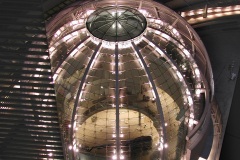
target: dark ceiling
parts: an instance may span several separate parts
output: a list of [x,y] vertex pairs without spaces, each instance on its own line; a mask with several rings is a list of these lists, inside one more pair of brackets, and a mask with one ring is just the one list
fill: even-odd
[[190,10],[198,8],[204,8],[206,4],[207,5],[210,7],[216,7],[220,6],[235,5],[240,3],[240,1],[238,0],[154,0],[161,3],[176,11],[183,11]]
[[[210,7],[216,7],[223,6],[240,4],[240,1],[238,0],[153,0],[155,1],[163,4],[176,11],[183,11],[190,10],[198,8],[204,8],[206,4],[207,5]],[[44,10],[47,11],[51,9],[60,4],[61,4],[63,8],[64,4],[65,6],[73,2],[78,1],[84,1],[82,0],[43,0],[44,4]]]

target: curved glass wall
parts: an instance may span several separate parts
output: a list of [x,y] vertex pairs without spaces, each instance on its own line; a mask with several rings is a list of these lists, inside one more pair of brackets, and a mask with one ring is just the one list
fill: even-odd
[[[124,1],[112,1],[102,0],[100,1],[86,1],[85,3],[77,2],[64,11],[60,12],[48,25],[48,35],[50,46],[49,50],[51,59],[59,112],[62,124],[61,125],[65,142],[67,158],[72,159],[82,158],[89,159],[130,159],[134,160],[165,159],[181,159],[186,153],[187,144],[186,137],[190,140],[203,125],[209,110],[209,100],[211,96],[208,91],[213,91],[211,69],[205,48],[193,29],[178,15],[164,6],[152,1],[138,1],[134,2]],[[124,29],[124,33],[119,31]]]

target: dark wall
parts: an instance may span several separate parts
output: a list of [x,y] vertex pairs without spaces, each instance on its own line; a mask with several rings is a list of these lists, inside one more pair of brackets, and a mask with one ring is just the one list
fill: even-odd
[[240,16],[231,16],[233,17],[228,17],[217,19],[213,21],[204,23],[200,25],[195,25],[196,30],[202,39],[205,45],[209,55],[213,70],[215,85],[215,97],[217,101],[221,111],[224,125],[227,125],[225,134],[222,146],[221,155],[221,160],[234,160],[239,159],[240,143],[240,99],[240,78],[236,79],[236,78],[231,79],[232,74],[238,74],[240,55]]
[[22,1],[10,0],[5,1],[1,0],[0,3],[0,87],[0,160],[27,159],[64,159],[57,112],[54,89],[49,56],[44,20],[41,1],[37,0],[26,0]]

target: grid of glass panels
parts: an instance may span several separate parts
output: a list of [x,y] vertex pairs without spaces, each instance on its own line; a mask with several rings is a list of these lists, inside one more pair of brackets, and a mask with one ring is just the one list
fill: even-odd
[[97,10],[93,13],[87,18],[86,26],[90,33],[94,36],[98,38],[103,40],[116,42],[121,41],[126,41],[134,38],[138,36],[143,33],[143,32],[146,28],[147,24],[146,19],[138,10],[124,6],[112,6],[108,7],[105,7]]
[[185,136],[188,128],[184,117],[188,115],[184,113],[188,110],[188,107],[184,105],[183,98],[183,94],[181,89],[182,85],[178,80],[171,70],[171,65],[163,58],[158,56],[155,51],[147,42],[142,41],[138,45],[140,51],[143,56],[145,56],[145,60],[148,66],[152,76],[156,84],[158,93],[160,96],[161,103],[164,115],[164,119],[166,124],[167,136],[167,140],[169,148],[168,151],[168,159],[178,159],[182,153],[182,149],[184,148],[185,144]]
[[[76,34],[71,34],[71,25],[58,26],[58,24],[51,26],[51,30],[56,32],[50,34],[53,62],[57,92],[59,97],[58,103],[63,116],[69,126],[65,131],[72,134],[67,138],[68,151],[75,157],[105,159],[120,159],[149,159],[161,157],[163,148],[166,153],[165,159],[180,159],[185,152],[186,143],[185,136],[193,129],[203,116],[204,105],[203,100],[205,95],[204,91],[207,84],[203,84],[200,73],[206,70],[197,66],[193,56],[198,53],[200,60],[206,59],[204,50],[197,38],[193,38],[194,32],[186,26],[177,30],[173,26],[183,26],[183,22],[179,20],[177,16],[154,2],[142,1],[138,3],[124,2],[117,2],[122,4],[113,7],[112,2],[103,0],[96,3],[87,1],[84,5],[88,7],[88,10],[76,9],[67,15],[68,24],[73,24],[70,19],[72,18],[75,25],[79,26]],[[115,18],[121,18],[122,15],[132,18],[132,15],[123,15],[128,12],[135,13],[139,12],[146,17],[148,24],[146,31],[137,40],[132,36],[125,34],[118,35],[118,31],[120,22]],[[133,38],[133,42],[121,43],[105,43],[106,41],[115,42]],[[134,20],[140,21],[143,19],[134,17]],[[86,21],[86,28],[81,28]],[[164,128],[167,135],[162,134]],[[189,43],[194,47],[189,49]],[[119,55],[116,62],[116,54]],[[167,141],[163,141],[164,135]],[[162,109],[163,115],[159,114]],[[126,12],[122,12],[124,7]],[[134,36],[139,36],[142,32]],[[162,117],[165,121],[161,122]],[[107,3],[109,7],[105,8]]]

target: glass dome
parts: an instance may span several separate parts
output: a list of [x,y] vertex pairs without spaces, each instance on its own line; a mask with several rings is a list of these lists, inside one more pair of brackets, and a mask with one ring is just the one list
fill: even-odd
[[87,20],[86,25],[89,32],[94,36],[100,39],[113,42],[123,41],[130,40],[138,36],[143,33],[146,28],[147,24],[146,19],[138,10],[131,8],[123,6],[112,6],[108,7],[105,7],[97,10],[88,17]]
[[169,9],[154,1],[116,1],[100,0],[96,1],[78,2],[58,14],[48,25],[47,31],[50,47],[49,49],[57,98],[57,104],[59,112],[63,136],[65,140],[66,155],[71,159],[85,158],[86,160],[95,159],[127,159],[131,160],[168,159],[180,160],[187,152],[187,145],[193,137],[195,139],[207,118],[206,114],[209,110],[209,90],[212,91],[212,79],[211,68],[206,51],[201,41],[195,32],[180,16]]

